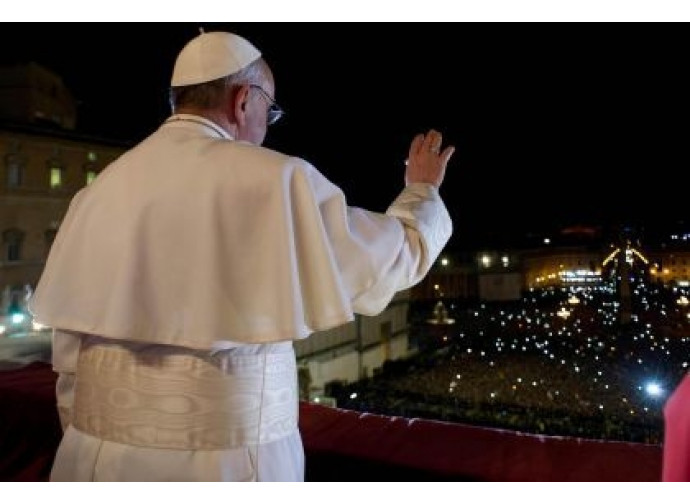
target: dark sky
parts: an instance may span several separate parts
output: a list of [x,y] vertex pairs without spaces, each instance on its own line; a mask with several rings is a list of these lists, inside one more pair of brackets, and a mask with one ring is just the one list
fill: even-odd
[[254,41],[273,68],[277,84],[277,99],[288,115],[270,131],[266,145],[306,159],[344,189],[350,204],[382,212],[402,187],[403,164],[412,135],[433,126],[458,148],[441,191],[457,226],[452,245],[458,247],[493,235],[538,231],[571,224],[645,223],[654,226],[688,217],[686,174],[689,165],[690,89],[687,75],[687,34],[682,24],[534,23],[342,23],[189,23],[81,23],[67,24],[2,24],[2,63],[33,60],[58,72],[80,102],[80,127],[83,131],[132,140],[142,139],[168,115],[166,90],[175,56],[184,43],[198,33],[198,28],[232,30]]

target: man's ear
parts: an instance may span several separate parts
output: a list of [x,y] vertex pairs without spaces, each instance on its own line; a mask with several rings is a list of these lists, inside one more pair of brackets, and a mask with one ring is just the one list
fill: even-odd
[[244,125],[246,121],[246,109],[249,98],[249,93],[250,87],[246,83],[237,87],[229,103],[230,112],[236,124],[240,125]]

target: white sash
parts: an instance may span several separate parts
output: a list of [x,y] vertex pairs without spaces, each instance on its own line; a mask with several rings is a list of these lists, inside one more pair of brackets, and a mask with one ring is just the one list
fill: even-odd
[[292,434],[298,427],[297,377],[294,350],[286,352],[234,355],[230,352],[221,352],[212,357],[207,352],[161,351],[162,345],[153,345],[134,352],[118,345],[94,344],[88,340],[82,344],[78,362],[73,417],[74,428],[99,438],[124,444],[146,447],[197,450],[219,450],[268,443]]

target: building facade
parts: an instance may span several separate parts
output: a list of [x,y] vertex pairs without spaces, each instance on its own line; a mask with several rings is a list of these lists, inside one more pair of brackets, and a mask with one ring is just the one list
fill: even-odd
[[409,338],[408,312],[410,299],[410,290],[398,292],[384,311],[376,316],[357,316],[353,322],[325,331],[314,333],[308,338],[296,341],[294,345],[299,365],[303,370],[312,392],[321,393],[329,382],[338,381],[350,383],[371,376],[385,361],[405,358],[415,351],[410,345]]
[[120,143],[79,134],[69,129],[75,125],[74,101],[60,79],[34,64],[23,67],[0,71],[0,316],[25,309],[26,302],[41,275],[50,247],[71,200],[76,193],[91,182],[102,169],[124,152],[127,146]]
[[412,288],[410,296],[412,300],[426,300],[440,298],[456,299],[460,298],[471,299],[478,296],[478,289],[477,268],[467,257],[459,255],[442,254],[437,260],[425,278],[417,285]]
[[440,258],[425,279],[412,290],[412,300],[460,299],[490,301],[509,301],[519,299],[525,290],[535,288],[597,285],[610,276],[618,261],[627,261],[640,273],[653,282],[672,287],[690,287],[690,240],[674,243],[646,247],[635,244],[615,245],[602,241],[597,244],[588,243],[583,245],[565,244],[545,244],[540,247],[506,250],[483,250],[461,257],[447,258],[443,264]]
[[676,285],[685,287],[690,286],[690,247],[686,245],[685,250],[679,247],[669,250],[654,250],[649,252],[650,262],[650,269],[651,277],[654,282],[661,283],[667,285]]
[[601,281],[602,265],[607,255],[604,250],[592,249],[585,247],[546,247],[542,248],[521,252],[521,267],[524,278],[524,288],[531,288],[567,285],[584,285],[595,284]]

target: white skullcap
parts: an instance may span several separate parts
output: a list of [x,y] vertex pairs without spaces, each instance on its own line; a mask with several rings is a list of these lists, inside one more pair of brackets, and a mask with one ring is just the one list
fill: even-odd
[[171,87],[192,85],[212,81],[235,73],[245,68],[261,57],[261,52],[245,39],[235,34],[222,32],[203,33],[190,41],[180,52],[176,60],[171,81]]

